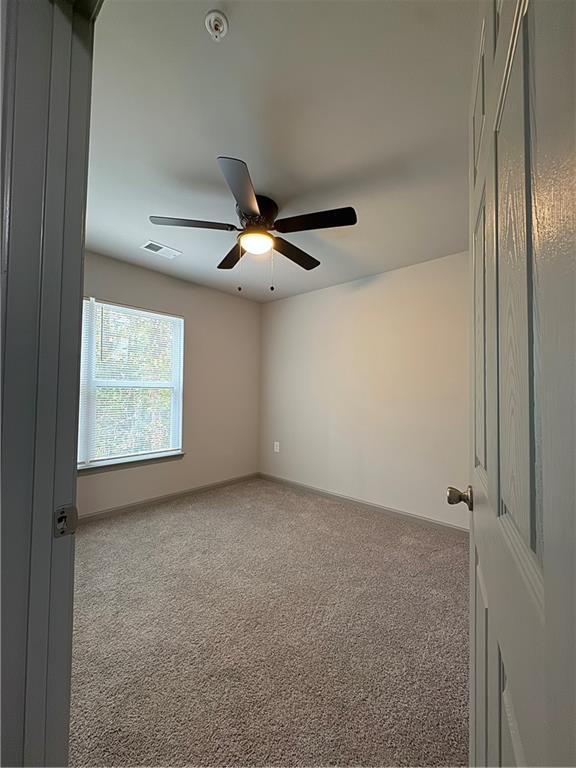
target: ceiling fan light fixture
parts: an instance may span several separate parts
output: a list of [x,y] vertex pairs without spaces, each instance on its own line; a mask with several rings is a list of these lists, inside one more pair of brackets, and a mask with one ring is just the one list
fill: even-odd
[[274,240],[272,236],[265,232],[260,232],[252,231],[243,233],[240,237],[240,243],[243,250],[254,255],[262,255],[268,253],[272,248],[274,244]]

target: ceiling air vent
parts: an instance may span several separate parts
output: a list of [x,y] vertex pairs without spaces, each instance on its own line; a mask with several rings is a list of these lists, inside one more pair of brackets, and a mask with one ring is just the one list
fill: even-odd
[[172,259],[178,255],[182,255],[182,252],[176,250],[169,247],[152,241],[149,241],[140,246],[143,250],[165,257],[163,258]]

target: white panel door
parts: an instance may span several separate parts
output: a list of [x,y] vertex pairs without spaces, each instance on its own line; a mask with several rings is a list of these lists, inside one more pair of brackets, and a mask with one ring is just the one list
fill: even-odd
[[576,404],[574,381],[574,168],[574,28],[575,4],[569,0],[483,0],[480,7],[479,44],[470,113],[470,246],[473,257],[473,387],[471,473],[474,499],[471,538],[471,764],[479,766],[576,764],[574,605],[574,531],[574,413]]

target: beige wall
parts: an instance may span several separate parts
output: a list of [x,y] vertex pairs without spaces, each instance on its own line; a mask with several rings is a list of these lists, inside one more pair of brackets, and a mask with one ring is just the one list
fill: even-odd
[[[266,473],[417,515],[467,527],[469,515],[463,505],[448,507],[445,501],[446,485],[466,486],[468,475],[468,255],[460,254],[265,305],[262,314],[262,374],[260,469]],[[273,453],[273,441],[280,441],[280,454]]]
[[[86,254],[85,294],[101,299],[182,315],[185,319],[184,416],[184,459],[79,474],[78,503],[80,514],[121,506],[259,471],[391,508],[463,526],[467,525],[466,509],[445,506],[446,484],[466,486],[468,474],[468,381],[467,374],[468,310],[468,256],[463,253],[362,280],[262,305],[101,256]],[[280,441],[280,454],[273,453],[273,441]]]
[[105,300],[184,316],[185,323],[183,441],[184,457],[152,464],[81,473],[78,482],[78,507],[81,515],[185,490],[258,471],[260,348],[260,305],[244,299],[175,279],[118,261],[87,253],[85,272],[85,295]]

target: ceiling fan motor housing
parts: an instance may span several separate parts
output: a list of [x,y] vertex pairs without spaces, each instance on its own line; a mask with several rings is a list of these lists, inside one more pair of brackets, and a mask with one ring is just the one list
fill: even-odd
[[256,195],[257,202],[260,212],[260,216],[246,216],[236,205],[236,211],[240,221],[241,227],[248,230],[260,230],[264,229],[269,230],[273,229],[276,218],[278,214],[278,206],[275,201],[268,197],[261,195]]

